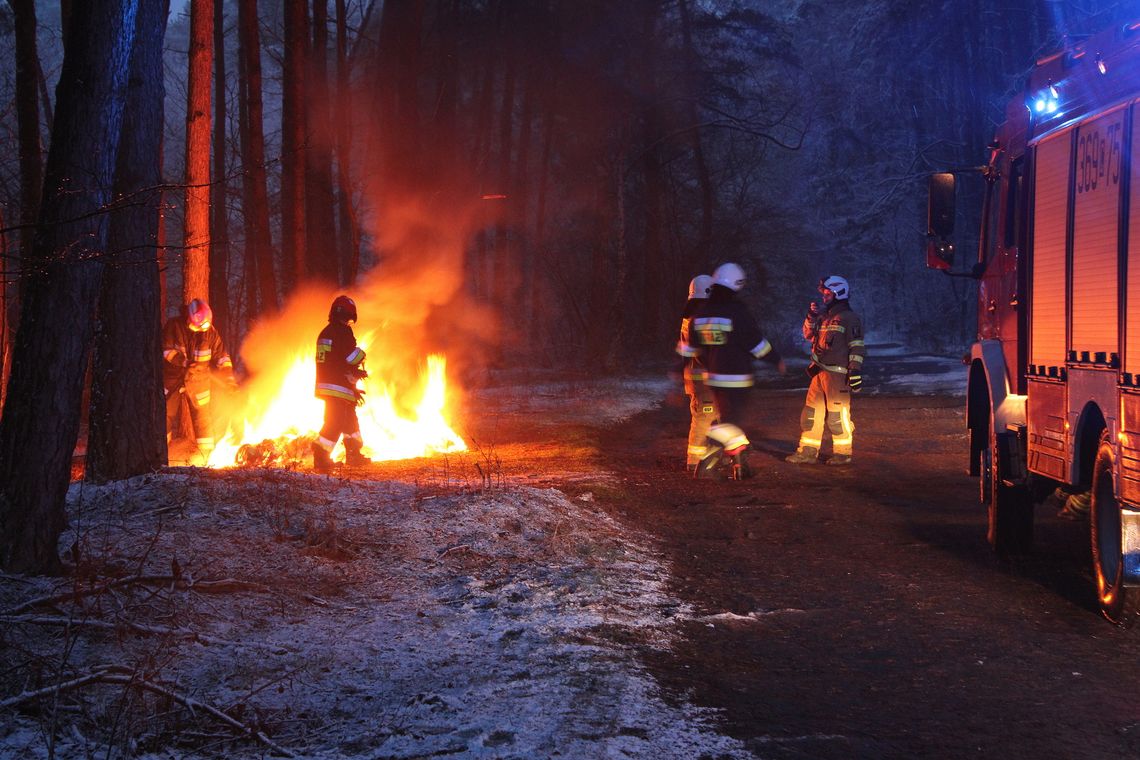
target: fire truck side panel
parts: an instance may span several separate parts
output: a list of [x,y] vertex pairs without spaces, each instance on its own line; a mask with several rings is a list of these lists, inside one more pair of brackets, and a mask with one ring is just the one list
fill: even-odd
[[1035,370],[1030,374],[1060,379],[1065,361],[1066,329],[1066,247],[1067,223],[1070,207],[1070,173],[1072,149],[1072,131],[1068,130],[1040,142],[1035,151],[1032,237],[1033,259],[1030,275],[1030,313],[1029,318],[1030,346],[1029,361]]
[[1126,387],[1140,386],[1137,378],[1140,374],[1140,309],[1129,294],[1140,294],[1140,130],[1137,126],[1140,106],[1134,105],[1132,109],[1131,131],[1130,174],[1127,243],[1127,255],[1125,263],[1125,284],[1121,299],[1124,310],[1124,346],[1122,384]]
[[1117,460],[1120,468],[1120,497],[1125,501],[1135,504],[1140,504],[1140,393],[1130,391],[1121,394],[1121,416],[1120,455]]
[[1031,216],[1033,257],[1029,275],[1029,363],[1027,385],[1027,466],[1032,471],[1064,482],[1069,468],[1065,435],[1065,363],[1067,296],[1067,224],[1071,202],[1071,178],[1073,130],[1064,130],[1041,141],[1033,150],[1033,186]]
[[1068,469],[1065,422],[1062,412],[1065,408],[1065,386],[1058,380],[1030,379],[1028,383],[1027,415],[1028,431],[1028,470],[1064,482]]
[[1119,108],[1082,124],[1077,128],[1074,186],[1073,233],[1070,300],[1071,329],[1068,360],[1085,365],[1118,365],[1118,266],[1124,109]]

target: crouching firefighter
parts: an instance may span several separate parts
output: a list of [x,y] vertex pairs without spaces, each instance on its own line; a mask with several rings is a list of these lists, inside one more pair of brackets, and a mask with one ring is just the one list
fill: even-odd
[[786,366],[779,353],[762,334],[745,303],[736,296],[746,283],[743,269],[734,263],[725,263],[715,270],[709,297],[693,318],[692,326],[705,363],[707,384],[713,395],[719,422],[709,429],[707,451],[696,470],[695,477],[718,477],[726,468],[735,480],[751,476],[746,456],[750,443],[743,429],[747,418],[747,405],[754,382],[753,361],[758,359],[775,365],[781,375],[786,374]]
[[692,318],[704,304],[713,283],[711,275],[697,275],[690,283],[687,302],[684,308],[676,351],[683,361],[683,379],[685,392],[688,397],[691,415],[686,458],[687,471],[693,475],[707,452],[708,432],[716,417],[715,404],[711,391],[706,384],[706,372],[699,348],[694,345],[695,336],[692,329]]
[[863,366],[866,351],[861,319],[851,308],[848,301],[850,293],[848,282],[842,277],[832,275],[820,279],[817,290],[823,295],[824,309],[813,302],[804,321],[802,330],[804,338],[811,342],[811,362],[807,370],[811,378],[801,416],[801,434],[796,451],[785,460],[794,463],[817,463],[826,428],[832,439],[833,453],[827,464],[846,465],[852,461],[854,427],[851,416],[851,394],[861,391]]
[[211,408],[211,383],[215,375],[231,389],[236,387],[231,358],[225,349],[219,331],[212,325],[212,310],[206,301],[194,298],[186,306],[183,314],[171,318],[163,325],[162,336],[164,389],[166,401],[167,440],[169,444],[177,427],[183,394],[185,395],[196,444],[203,459],[208,460],[215,446]]
[[345,463],[351,466],[368,464],[371,460],[361,453],[363,443],[355,407],[363,403],[363,391],[357,387],[357,381],[367,376],[364,366],[365,352],[358,347],[352,328],[347,323],[357,321],[357,308],[352,298],[342,295],[334,300],[330,308],[327,325],[318,336],[316,351],[316,382],[315,395],[325,403],[324,422],[318,437],[312,444],[315,471],[326,473],[331,472],[333,463],[330,455],[343,434],[346,453]]

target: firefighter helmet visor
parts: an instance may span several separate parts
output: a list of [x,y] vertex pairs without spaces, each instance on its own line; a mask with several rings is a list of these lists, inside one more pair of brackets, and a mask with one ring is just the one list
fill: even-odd
[[847,280],[841,276],[831,275],[820,279],[818,286],[819,292],[832,291],[836,300],[845,300],[849,298],[849,286]]
[[355,302],[349,296],[341,295],[334,300],[330,308],[329,317],[330,322],[336,321],[345,323],[357,321],[357,310]]
[[188,325],[190,329],[196,332],[204,332],[209,329],[212,323],[212,310],[206,301],[199,299],[193,299],[187,306],[187,315]]

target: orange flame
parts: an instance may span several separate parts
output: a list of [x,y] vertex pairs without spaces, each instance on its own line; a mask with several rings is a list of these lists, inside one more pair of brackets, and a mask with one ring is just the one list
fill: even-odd
[[[357,409],[364,445],[363,453],[374,460],[398,460],[466,450],[467,446],[447,421],[446,358],[431,354],[421,378],[421,399],[410,412],[401,413],[393,384],[374,376],[364,378],[365,404]],[[303,437],[315,437],[323,424],[324,402],[313,396],[315,364],[312,351],[298,351],[278,375],[252,383],[242,410],[231,417],[243,421],[232,426],[209,457],[207,466],[216,468],[233,467],[243,446],[272,441],[282,444]],[[343,445],[339,443],[332,457],[337,460],[343,451]]]

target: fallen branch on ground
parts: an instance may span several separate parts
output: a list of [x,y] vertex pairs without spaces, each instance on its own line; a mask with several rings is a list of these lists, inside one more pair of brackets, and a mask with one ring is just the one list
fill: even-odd
[[184,639],[207,645],[224,645],[268,651],[273,654],[284,654],[289,651],[286,647],[254,644],[212,637],[190,629],[144,625],[128,621],[118,622],[110,622],[102,620],[23,615],[0,615],[0,622],[67,627],[87,627],[108,630],[116,630],[123,628],[144,635],[170,636]]
[[90,683],[100,683],[117,684],[136,687],[168,698],[182,705],[191,711],[200,710],[242,733],[255,738],[275,752],[286,757],[296,757],[293,753],[270,739],[262,732],[230,716],[223,711],[207,703],[200,702],[181,693],[138,677],[127,669],[120,666],[108,666],[70,680],[39,689],[25,692],[0,702],[0,709],[6,709],[39,697],[53,695],[59,692],[71,690]]
[[269,591],[267,586],[233,579],[224,579],[211,581],[195,580],[183,576],[167,575],[139,575],[114,580],[89,589],[68,592],[32,599],[0,613],[4,615],[17,615],[38,606],[50,606],[61,602],[99,595],[113,589],[131,585],[170,584],[171,590],[184,590],[205,593],[221,593],[244,590]]

